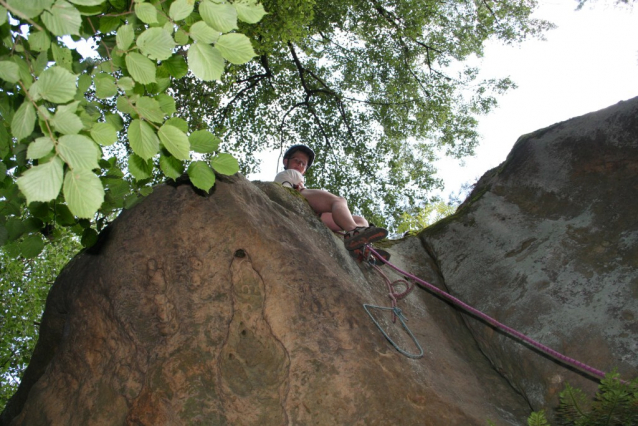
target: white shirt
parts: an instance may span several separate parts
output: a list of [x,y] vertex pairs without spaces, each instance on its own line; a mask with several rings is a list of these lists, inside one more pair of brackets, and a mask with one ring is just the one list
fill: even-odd
[[294,188],[300,184],[304,184],[305,182],[304,176],[298,171],[293,169],[288,169],[278,173],[275,178],[275,182],[279,183],[285,187]]

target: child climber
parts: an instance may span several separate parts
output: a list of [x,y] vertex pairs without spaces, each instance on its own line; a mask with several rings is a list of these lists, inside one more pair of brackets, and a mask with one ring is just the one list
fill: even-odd
[[352,215],[344,198],[320,189],[309,189],[304,186],[305,181],[303,175],[312,164],[315,157],[314,151],[305,145],[293,145],[285,153],[283,159],[284,171],[277,174],[275,181],[283,185],[298,190],[306,199],[314,211],[321,216],[322,221],[333,231],[345,230],[344,242],[347,249],[351,251],[356,250],[367,244],[380,240],[386,237],[388,233],[385,229],[374,226],[369,226],[367,221],[361,217]]

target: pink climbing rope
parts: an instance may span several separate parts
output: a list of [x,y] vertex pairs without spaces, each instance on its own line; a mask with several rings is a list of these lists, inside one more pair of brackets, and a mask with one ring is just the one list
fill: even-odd
[[[408,281],[400,279],[393,282],[389,279],[385,273],[376,265],[369,263],[383,278],[385,282],[386,286],[388,290],[388,295],[392,302],[392,308],[397,308],[397,301],[407,296],[413,289],[415,285],[411,285]],[[400,285],[405,285],[406,289],[402,292],[398,293],[395,290],[395,286]],[[396,323],[397,314],[393,309],[393,323]],[[378,255],[376,251],[374,255]]]
[[[566,356],[550,348],[507,326],[467,304],[446,292],[423,280],[409,273],[402,270],[391,263],[378,254],[369,244],[367,246],[375,256],[400,274],[412,280],[420,285],[450,301],[456,305],[484,320],[495,327],[504,331],[524,341],[545,353],[565,363],[580,369],[590,374],[601,378],[605,378],[605,373],[577,360]],[[396,299],[392,300],[396,303]]]

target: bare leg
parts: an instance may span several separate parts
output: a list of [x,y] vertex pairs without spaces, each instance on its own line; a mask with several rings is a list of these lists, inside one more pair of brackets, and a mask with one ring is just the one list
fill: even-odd
[[[321,218],[322,222],[330,229],[335,232],[342,231],[342,230],[334,221],[332,217],[332,213],[322,213]],[[352,215],[353,219],[355,223],[356,223],[358,227],[368,227],[369,225],[366,219],[360,216]]]
[[319,214],[328,213],[332,213],[332,221],[338,228],[346,231],[350,231],[358,226],[351,213],[344,198],[335,195],[323,190],[313,189],[304,189],[301,193],[308,201],[313,210]]
[[353,214],[353,219],[359,228],[360,227],[367,227],[369,226],[369,222],[364,218],[360,216],[354,215]]

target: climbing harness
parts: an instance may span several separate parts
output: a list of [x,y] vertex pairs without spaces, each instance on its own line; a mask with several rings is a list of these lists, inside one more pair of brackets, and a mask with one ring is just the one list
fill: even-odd
[[[366,245],[370,252],[380,260],[398,273],[417,284],[453,303],[455,305],[487,322],[493,326],[531,345],[546,354],[566,364],[570,365],[599,378],[605,378],[605,373],[586,364],[562,354],[501,323],[444,291],[429,283],[409,273],[402,270],[380,256],[370,245]],[[392,310],[395,317],[398,316],[402,324],[419,348],[418,343],[403,321],[403,316],[400,311],[396,306],[396,300],[404,297],[410,292],[413,287],[405,291],[397,299],[397,295],[393,290],[393,286],[389,285],[389,289],[390,297],[393,302],[392,308],[382,308],[364,304],[364,308],[368,314],[372,317],[367,307],[373,307],[381,309]],[[372,318],[384,335],[403,355],[410,356],[398,348],[382,329],[374,318]],[[388,286],[388,278],[381,272]],[[376,271],[380,271],[379,267],[375,266]],[[415,355],[410,357],[417,358]]]

